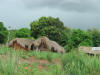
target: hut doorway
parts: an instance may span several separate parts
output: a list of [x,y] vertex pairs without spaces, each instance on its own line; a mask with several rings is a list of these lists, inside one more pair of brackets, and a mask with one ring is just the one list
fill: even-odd
[[52,52],[56,52],[58,51],[53,48],[55,47],[52,47],[51,50]]
[[34,50],[34,44],[31,45],[31,50]]

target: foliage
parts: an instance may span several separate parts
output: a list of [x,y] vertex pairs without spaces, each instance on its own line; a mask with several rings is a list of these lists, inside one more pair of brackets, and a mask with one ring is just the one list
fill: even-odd
[[71,29],[69,27],[65,26],[65,29],[67,34],[71,34]]
[[96,30],[98,29],[93,29],[92,31],[93,43],[95,47],[99,47],[100,45],[100,31]]
[[10,37],[9,41],[10,41],[15,38],[16,38],[16,31],[18,30],[9,30],[9,37]]
[[40,37],[41,36],[46,36],[52,40],[56,41],[57,42],[62,45],[65,45],[67,40],[67,35],[66,28],[64,26],[63,22],[58,19],[60,18],[46,17],[41,17],[40,19],[32,22],[30,26],[31,26],[31,36],[35,37],[36,38]]
[[30,30],[27,28],[22,28],[17,31],[15,36],[19,38],[26,38],[30,37]]
[[2,22],[0,22],[0,44],[5,43],[6,43],[7,39],[8,39],[8,31],[7,30],[4,26]]
[[71,39],[71,43],[73,47],[77,47],[82,45],[83,46],[92,46],[93,44],[92,40],[92,36],[89,34],[83,31],[83,30],[78,29],[74,30],[76,29],[72,30]]
[[95,28],[91,29],[88,29],[87,32],[88,33],[92,36],[93,46],[98,47],[100,46],[100,31]]
[[65,54],[62,58],[62,64],[64,71],[64,75],[99,75],[100,73],[100,66],[99,61],[100,63],[100,57],[92,56],[94,57],[90,58],[92,57],[85,54],[76,52],[76,51],[72,52],[69,52],[71,53]]
[[67,53],[68,52],[71,50],[71,46],[67,45],[65,46],[64,47]]

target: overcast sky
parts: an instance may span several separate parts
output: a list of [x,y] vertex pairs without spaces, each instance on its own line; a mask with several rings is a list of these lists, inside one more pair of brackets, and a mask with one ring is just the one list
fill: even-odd
[[80,29],[95,28],[93,27],[100,29],[100,0],[0,0],[0,21],[4,22],[4,24],[6,27],[11,26],[11,28],[17,29],[15,28],[29,27],[30,22],[31,22],[41,17],[42,16],[47,16],[58,17],[63,21],[65,25],[70,27],[73,28],[82,28]]

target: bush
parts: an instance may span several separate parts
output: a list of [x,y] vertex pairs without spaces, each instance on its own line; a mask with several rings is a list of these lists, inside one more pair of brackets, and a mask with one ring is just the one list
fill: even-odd
[[[92,46],[92,43],[94,43],[90,40],[84,40],[86,41],[82,41],[79,45],[80,46]],[[87,41],[88,41],[88,42],[87,43]]]
[[18,29],[20,30],[16,31],[16,35],[15,36],[19,38],[29,38],[30,36],[30,30],[27,28],[21,28],[23,29]]
[[88,46],[93,46],[92,37],[91,35],[83,31],[83,30],[78,29],[74,30],[76,29],[72,30],[71,41],[71,45],[76,48],[81,45],[82,45],[85,46],[83,45]]
[[15,38],[16,38],[16,31],[18,30],[9,30],[9,34],[10,32],[9,37],[9,41],[10,41]]
[[2,22],[0,22],[0,44],[6,43],[6,42],[8,38],[8,32],[6,28],[4,26]]
[[71,50],[71,49],[69,45],[68,45],[64,46],[64,47],[67,53],[68,52]]
[[96,30],[98,29],[93,29],[92,32],[92,38],[93,36],[92,40],[93,38],[93,43],[95,47],[99,47],[100,45],[100,31]]

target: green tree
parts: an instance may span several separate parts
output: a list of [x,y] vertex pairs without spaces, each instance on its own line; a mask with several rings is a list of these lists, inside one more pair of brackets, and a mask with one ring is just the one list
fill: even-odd
[[71,29],[70,28],[66,26],[65,29],[68,35],[72,34],[71,33]]
[[60,18],[46,17],[42,17],[38,20],[34,21],[30,24],[31,28],[31,36],[35,38],[37,38],[41,36],[46,36],[50,39],[55,41],[64,46],[66,44],[67,36],[66,28],[64,26],[63,22],[58,19]]
[[9,34],[10,32],[9,37],[9,41],[10,41],[15,38],[16,38],[16,31],[18,30],[9,30]]
[[15,37],[22,38],[29,38],[30,36],[30,30],[27,28],[22,28],[17,31],[16,32]]
[[0,44],[6,43],[6,42],[8,38],[8,31],[4,26],[2,22],[0,22]]
[[98,31],[95,27],[92,31],[93,43],[95,47],[96,47],[100,46],[100,31]]
[[71,43],[73,47],[84,46],[92,46],[93,44],[92,40],[92,36],[84,31],[79,29],[74,30],[76,29],[72,30],[71,41]]

